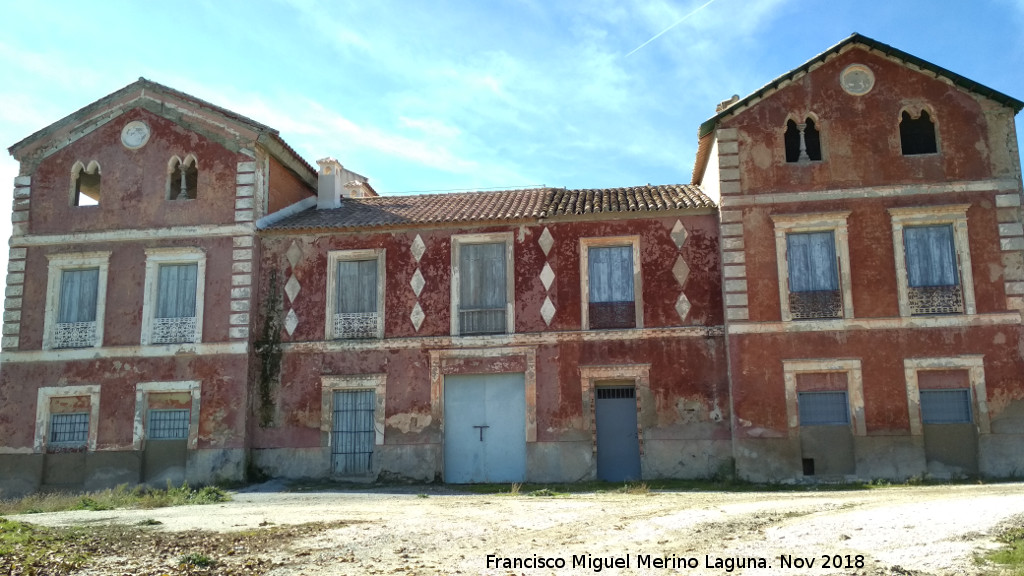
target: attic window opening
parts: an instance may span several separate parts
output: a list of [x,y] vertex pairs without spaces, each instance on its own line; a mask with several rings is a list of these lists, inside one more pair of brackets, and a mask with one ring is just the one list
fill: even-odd
[[820,140],[820,134],[813,119],[809,117],[802,123],[797,123],[793,120],[787,121],[787,129],[784,136],[786,163],[792,163],[818,161],[822,160]]
[[922,110],[918,118],[914,118],[906,111],[902,112],[902,116],[900,124],[900,136],[903,155],[933,154],[937,152],[937,144],[935,126],[926,110]]
[[83,166],[81,162],[76,162],[72,171],[73,186],[71,202],[73,206],[94,206],[98,205],[100,200],[101,180],[101,173],[99,164],[93,160],[87,167]]
[[183,160],[173,157],[168,166],[167,200],[192,200],[197,198],[198,169],[196,157],[189,155]]

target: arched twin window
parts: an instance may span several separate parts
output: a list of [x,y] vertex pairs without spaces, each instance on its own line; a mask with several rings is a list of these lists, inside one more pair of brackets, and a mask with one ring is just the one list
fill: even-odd
[[937,143],[935,126],[928,111],[922,109],[916,118],[911,116],[909,111],[905,110],[901,113],[900,130],[901,147],[903,155],[910,155],[929,154],[937,152]]
[[787,121],[787,128],[784,136],[786,163],[822,161],[820,134],[812,117],[807,117],[801,124],[791,119]]
[[182,160],[176,156],[172,157],[168,164],[168,172],[166,200],[191,200],[197,198],[198,171],[197,159],[191,153]]
[[100,165],[94,159],[86,166],[80,161],[76,161],[72,168],[72,181],[70,202],[72,206],[91,206],[98,205],[100,200],[101,174]]

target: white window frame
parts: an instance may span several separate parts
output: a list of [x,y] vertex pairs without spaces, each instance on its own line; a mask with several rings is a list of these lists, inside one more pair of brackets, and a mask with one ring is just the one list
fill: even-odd
[[149,393],[177,393],[188,392],[191,396],[190,416],[187,443],[187,448],[195,450],[198,445],[199,418],[201,402],[201,382],[197,380],[181,381],[141,382],[136,385],[136,396],[133,431],[133,450],[143,450],[147,436]]
[[39,388],[37,394],[37,411],[34,444],[33,448],[35,453],[45,453],[49,444],[49,436],[51,420],[50,403],[51,398],[90,396],[89,429],[86,447],[89,452],[96,451],[97,446],[100,400],[100,385],[86,385],[47,387]]
[[644,327],[642,269],[640,255],[640,236],[618,236],[612,237],[580,238],[579,242],[580,260],[581,303],[582,330],[590,330],[589,307],[589,248],[594,247],[630,247],[632,251],[633,269],[633,287],[635,307],[635,329],[640,329]]
[[336,311],[337,283],[337,268],[339,263],[349,261],[377,260],[377,310],[378,318],[376,338],[380,339],[384,337],[386,262],[386,250],[382,248],[370,249],[336,250],[328,252],[326,277],[327,281],[325,329],[325,340],[333,340],[341,337],[335,334],[334,325],[334,316]]
[[911,226],[953,225],[953,236],[964,306],[964,314],[971,315],[976,314],[975,294],[967,228],[967,214],[970,204],[949,205],[894,208],[888,210],[891,219],[900,316],[905,317],[912,316],[909,298],[909,287],[904,240],[904,227]]
[[910,431],[912,436],[923,436],[923,426],[920,405],[920,391],[918,377],[919,371],[934,370],[964,370],[968,371],[972,416],[979,433],[988,435],[991,431],[991,422],[987,402],[987,391],[984,372],[984,355],[961,355],[950,357],[915,358],[904,358],[904,369],[908,403]]
[[[159,282],[159,269],[161,265],[172,264],[197,264],[196,307],[195,313],[196,327],[194,343],[198,344],[202,342],[205,287],[206,254],[203,249],[192,247],[174,247],[170,248],[152,248],[146,250],[146,268],[144,288],[142,330],[140,341],[141,345],[151,345],[152,333],[158,298]],[[171,346],[186,345],[191,343],[161,343],[152,345]]]
[[774,223],[780,303],[782,322],[793,321],[789,303],[789,271],[787,253],[787,235],[793,233],[833,231],[836,253],[839,260],[839,281],[843,304],[843,312],[840,318],[823,318],[815,320],[802,320],[802,322],[827,321],[843,318],[850,319],[854,317],[849,250],[848,226],[847,221],[851,211],[842,212],[795,214],[775,214],[771,216]]
[[515,305],[514,276],[514,237],[512,232],[454,235],[451,239],[451,289],[450,293],[451,309],[450,328],[452,337],[461,335],[459,318],[460,292],[460,266],[461,246],[467,244],[505,243],[506,283],[506,328],[505,333],[510,334],[515,333],[514,312]]
[[797,375],[801,373],[847,373],[847,397],[850,428],[854,436],[866,436],[866,425],[864,407],[863,376],[860,359],[832,359],[799,359],[783,360],[784,379],[789,438],[798,438],[800,429],[798,398]]
[[111,252],[88,252],[90,253],[54,254],[46,256],[49,260],[42,349],[47,350],[54,349],[53,334],[56,327],[60,303],[61,279],[63,270],[98,268],[95,341],[92,347],[101,347],[103,342],[107,280]]

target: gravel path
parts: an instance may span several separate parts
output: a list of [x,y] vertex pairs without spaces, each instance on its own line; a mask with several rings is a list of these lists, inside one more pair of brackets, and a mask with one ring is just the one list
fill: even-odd
[[[1024,484],[904,487],[856,491],[779,493],[653,492],[642,494],[581,494],[555,498],[523,495],[468,495],[429,485],[402,490],[373,489],[361,492],[240,492],[227,504],[158,509],[40,514],[12,518],[46,525],[135,524],[144,519],[160,520],[160,529],[171,533],[184,530],[239,531],[271,525],[342,521],[343,525],[303,539],[282,543],[277,549],[260,551],[285,564],[269,572],[277,576],[356,574],[558,574],[819,574],[910,575],[983,574],[973,557],[974,551],[993,546],[993,534],[1001,523],[1024,520]],[[615,562],[628,562],[628,568],[606,567]]]

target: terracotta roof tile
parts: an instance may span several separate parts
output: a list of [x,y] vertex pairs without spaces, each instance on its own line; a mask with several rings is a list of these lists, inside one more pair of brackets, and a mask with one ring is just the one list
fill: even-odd
[[377,228],[409,225],[517,221],[590,214],[609,214],[687,209],[713,208],[715,203],[696,185],[648,185],[626,188],[572,190],[556,188],[541,188],[502,191],[357,198],[343,199],[341,208],[326,210],[309,209],[270,225],[269,229]]

